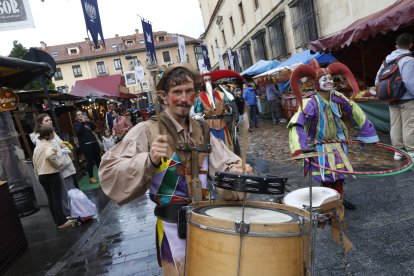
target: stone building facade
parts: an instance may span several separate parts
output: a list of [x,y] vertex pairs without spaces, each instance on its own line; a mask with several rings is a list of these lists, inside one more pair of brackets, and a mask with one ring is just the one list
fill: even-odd
[[241,67],[240,70],[244,70],[261,59],[268,60],[276,59],[282,61],[286,59],[297,52],[307,49],[309,42],[338,31],[346,27],[355,21],[393,4],[396,0],[237,0],[233,1],[217,0],[199,0],[206,32],[201,37],[208,48],[211,65],[216,70],[219,66],[219,55],[221,55],[226,69],[230,67],[228,54],[229,50],[235,53]]
[[[75,84],[77,80],[81,80],[117,74],[123,74],[128,71],[133,71],[135,65],[142,65],[144,69],[144,79],[152,92],[154,88],[155,77],[159,72],[164,70],[168,65],[180,62],[177,39],[179,35],[162,31],[154,32],[155,47],[158,64],[152,64],[148,63],[144,39],[144,35],[136,30],[134,34],[125,36],[114,35],[115,37],[105,39],[105,48],[100,41],[99,47],[95,47],[92,42],[88,38],[81,42],[75,42],[67,44],[48,46],[45,42],[41,42],[40,49],[50,54],[55,60],[57,64],[57,69],[53,81],[57,90],[68,93]],[[200,40],[182,35],[185,41],[187,57],[187,61],[195,68],[197,68],[197,59],[203,58],[200,47]],[[129,93],[142,93],[140,85],[129,87]]]

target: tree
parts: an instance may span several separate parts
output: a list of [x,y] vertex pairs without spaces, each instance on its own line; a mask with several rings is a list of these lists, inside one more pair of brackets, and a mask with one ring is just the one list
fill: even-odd
[[[16,40],[14,41],[13,42],[13,47],[9,55],[9,57],[20,58],[18,59],[23,59],[24,56],[28,51],[23,45]],[[36,80],[29,83],[24,87],[23,86],[23,90],[42,90],[43,88],[40,82]],[[51,90],[55,90],[55,86],[51,80],[47,80],[46,83],[48,89]]]
[[28,51],[23,45],[16,40],[14,41],[13,42],[13,47],[9,55],[9,57],[12,57],[22,59],[23,57]]

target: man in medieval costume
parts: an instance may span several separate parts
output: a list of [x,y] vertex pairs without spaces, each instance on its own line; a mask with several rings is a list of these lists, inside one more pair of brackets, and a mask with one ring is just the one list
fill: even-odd
[[[124,204],[145,194],[148,189],[150,198],[156,205],[154,212],[157,217],[156,228],[156,241],[159,263],[162,267],[163,275],[172,276],[184,275],[184,270],[186,247],[186,241],[178,227],[179,213],[183,207],[193,202],[198,202],[208,199],[207,176],[213,177],[217,171],[226,171],[239,174],[244,173],[251,174],[252,168],[248,165],[243,173],[242,160],[225,146],[221,141],[211,134],[208,126],[205,122],[193,119],[189,116],[191,108],[196,98],[195,91],[198,75],[195,71],[184,64],[176,64],[167,68],[157,85],[158,95],[165,109],[159,116],[158,120],[151,119],[138,124],[131,129],[120,142],[103,156],[99,171],[99,177],[103,191],[114,201],[119,204]],[[225,200],[240,200],[244,198],[244,194],[227,190],[218,189],[219,196]]]
[[233,144],[230,132],[224,119],[224,113],[229,114],[233,111],[230,106],[230,102],[225,93],[213,88],[212,80],[210,74],[207,72],[202,75],[205,90],[200,93],[197,98],[194,105],[194,112],[197,114],[202,114],[203,119],[205,120],[210,128],[211,133],[217,138],[222,140],[226,145],[229,149],[233,151]]

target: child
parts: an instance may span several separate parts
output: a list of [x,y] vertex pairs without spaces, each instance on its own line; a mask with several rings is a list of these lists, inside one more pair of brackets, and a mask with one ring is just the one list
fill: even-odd
[[109,129],[105,129],[104,131],[104,135],[102,139],[103,145],[105,152],[109,151],[115,144],[116,142],[116,136],[109,131]]

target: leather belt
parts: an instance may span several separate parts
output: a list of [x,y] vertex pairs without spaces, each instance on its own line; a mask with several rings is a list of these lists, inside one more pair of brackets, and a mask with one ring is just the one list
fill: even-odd
[[154,210],[154,215],[163,220],[164,221],[171,223],[177,223],[178,221],[178,211],[182,209],[182,207],[186,206],[190,204],[190,202],[175,202],[177,203],[167,204],[169,205],[156,206]]
[[204,116],[204,119],[222,119],[225,117],[222,115],[213,115],[207,116],[208,115]]
[[[184,176],[186,172],[187,175],[191,175],[192,174],[192,170],[188,168],[186,168],[183,166],[178,166],[176,170],[180,175]],[[198,172],[198,174],[207,174],[208,172],[209,171],[199,169]]]

